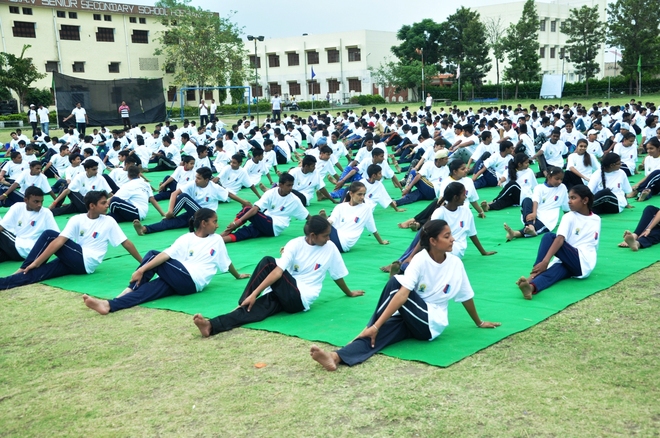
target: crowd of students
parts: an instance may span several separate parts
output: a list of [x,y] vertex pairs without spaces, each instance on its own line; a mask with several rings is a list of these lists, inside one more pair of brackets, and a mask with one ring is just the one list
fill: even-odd
[[[587,278],[596,266],[602,215],[615,214],[631,207],[630,198],[644,203],[660,192],[660,129],[655,129],[660,111],[651,104],[640,105],[633,101],[621,107],[598,103],[589,108],[578,105],[463,109],[428,108],[353,112],[315,112],[307,118],[277,114],[260,126],[246,116],[230,127],[213,117],[199,126],[185,119],[181,127],[168,122],[156,125],[153,134],[136,125],[117,130],[95,129],[90,137],[70,129],[59,139],[36,132],[31,140],[17,130],[5,147],[6,160],[0,172],[0,261],[23,262],[17,272],[0,280],[0,291],[69,274],[92,274],[105,256],[108,244],[122,247],[139,263],[126,288],[114,299],[102,300],[84,294],[84,304],[103,315],[170,295],[186,295],[202,291],[218,272],[229,272],[237,279],[250,278],[233,312],[208,319],[196,314],[192,320],[205,337],[283,312],[294,313],[308,310],[319,295],[327,273],[348,297],[362,296],[363,290],[350,290],[343,278],[349,273],[341,255],[355,247],[365,227],[382,246],[390,243],[379,235],[373,213],[377,206],[403,212],[400,206],[428,200],[429,204],[414,217],[398,224],[417,232],[405,253],[381,269],[391,274],[366,328],[347,346],[332,353],[313,346],[309,354],[327,370],[360,363],[386,346],[409,337],[432,341],[448,326],[447,301],[461,302],[478,328],[495,328],[499,323],[482,320],[477,312],[472,289],[462,259],[469,239],[484,257],[496,253],[485,249],[479,240],[472,208],[480,219],[490,211],[520,207],[521,228],[503,224],[507,240],[541,236],[532,272],[516,281],[522,296],[528,300],[564,278]],[[236,272],[225,245],[255,238],[278,237],[294,219],[304,222],[304,235],[285,244],[278,258],[264,256],[251,275]],[[625,231],[622,246],[634,251],[660,243],[660,208],[649,205],[633,232]],[[117,223],[131,222],[137,236],[186,227],[188,231],[161,252],[152,249],[142,256]],[[495,200],[479,202],[479,188],[502,187]],[[336,205],[328,216],[325,207],[314,216],[307,208],[317,202]],[[154,171],[170,171],[155,189],[147,177]],[[394,201],[381,181],[388,178],[402,195]],[[163,219],[145,226],[150,204]],[[53,216],[72,215],[61,233]],[[259,199],[253,204],[240,195],[248,189]],[[643,171],[643,178],[632,186],[628,178]],[[47,194],[54,199],[47,209],[42,205]],[[239,202],[239,209],[220,204]],[[640,154],[646,155],[640,166],[636,165]],[[536,175],[529,166],[539,164]],[[158,202],[168,200],[166,210]]]

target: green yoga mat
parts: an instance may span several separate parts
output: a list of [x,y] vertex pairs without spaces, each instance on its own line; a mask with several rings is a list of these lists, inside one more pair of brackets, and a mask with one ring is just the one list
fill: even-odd
[[[597,268],[589,279],[564,281],[534,297],[533,301],[525,301],[514,282],[521,276],[528,274],[534,262],[539,242],[539,238],[521,239],[506,243],[502,223],[506,222],[514,228],[520,228],[520,211],[514,207],[500,212],[489,212],[486,219],[475,218],[479,238],[486,249],[498,251],[496,255],[483,258],[470,242],[463,260],[476,295],[475,302],[480,316],[486,320],[502,322],[502,326],[494,330],[477,329],[460,304],[451,303],[449,314],[450,325],[441,336],[432,342],[408,340],[383,350],[384,354],[408,360],[416,360],[439,366],[448,366],[517,332],[527,329],[572,304],[596,292],[609,287],[633,273],[658,261],[657,247],[636,252],[616,247],[625,229],[634,229],[645,205],[656,204],[660,198],[653,198],[621,213],[603,217],[600,248]],[[407,212],[399,213],[377,207],[375,217],[380,235],[391,243],[382,247],[366,231],[358,243],[344,258],[350,273],[346,280],[350,289],[363,289],[367,293],[364,297],[347,298],[328,277],[325,282],[323,292],[310,311],[294,315],[280,314],[249,327],[342,346],[351,341],[364,327],[373,311],[380,293],[389,276],[377,268],[396,259],[406,248],[414,236],[411,231],[399,229],[397,223],[411,217],[427,205],[426,201],[406,206]],[[113,298],[124,288],[137,264],[122,248],[110,248],[103,264],[90,276],[71,276],[50,280],[45,283],[66,290],[107,298]],[[235,280],[229,273],[217,276],[206,290],[196,295],[183,297],[174,296],[149,303],[144,307],[172,310],[211,317],[234,309],[247,280]],[[303,223],[294,220],[289,229],[277,238],[259,239],[228,245],[229,255],[239,272],[251,272],[264,255],[278,256],[280,248],[289,240],[302,234]],[[130,224],[120,224],[142,254],[151,249],[163,250],[185,231],[179,229],[138,238]],[[223,227],[239,209],[238,203],[232,202],[218,207],[219,222]],[[491,200],[498,194],[498,188],[479,189],[481,200]],[[314,201],[309,209],[314,215],[322,208],[332,210],[331,203]],[[5,263],[0,266],[0,275],[8,275],[18,268],[18,263]],[[156,184],[166,173],[148,173],[148,177]],[[255,196],[248,190],[243,190],[240,195],[254,202]],[[384,183],[395,199],[397,191],[388,180]],[[152,209],[146,223],[160,219]],[[108,324],[117,323],[112,314],[106,317]],[[64,226],[67,218],[58,218],[59,226]]]

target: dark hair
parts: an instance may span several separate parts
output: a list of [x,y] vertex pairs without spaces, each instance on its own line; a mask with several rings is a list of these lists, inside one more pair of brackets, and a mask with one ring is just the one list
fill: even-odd
[[332,148],[326,145],[319,147],[319,153],[332,154],[333,152]]
[[499,148],[500,152],[504,152],[507,149],[511,147],[513,147],[513,143],[509,141],[503,141],[502,143],[501,141]]
[[315,157],[311,155],[305,155],[302,160],[302,167],[309,166],[315,164],[317,161]]
[[462,183],[458,182],[453,182],[448,184],[445,189],[442,195],[438,201],[438,205],[443,205],[445,201],[452,201],[455,197],[459,196],[463,193],[465,193],[465,187]]
[[199,145],[196,147],[196,151],[199,155],[208,149],[207,146],[203,145]]
[[636,134],[633,132],[629,132],[624,135],[623,136],[623,140],[626,140],[632,138],[636,138]]
[[372,164],[368,166],[367,170],[367,174],[368,178],[370,178],[380,172],[382,172],[382,168],[380,165],[376,164]]
[[320,234],[328,230],[331,226],[331,225],[326,218],[318,215],[314,215],[309,218],[306,223],[304,227],[304,232],[305,236],[309,236],[311,234]]
[[443,220],[438,219],[429,221],[420,229],[420,246],[424,249],[428,251],[430,250],[430,239],[437,237],[447,226],[448,228],[448,223]]
[[71,164],[72,163],[77,159],[75,158],[82,158],[80,154],[78,153],[72,153],[74,154],[70,154],[68,158]]
[[129,178],[130,179],[134,179],[138,178],[140,174],[140,170],[138,166],[129,166],[127,170],[127,174]]
[[293,176],[286,172],[282,172],[280,176],[278,182],[280,184],[293,183],[295,180]]
[[519,165],[530,159],[525,153],[517,153],[514,157],[510,162],[508,168],[508,175],[511,182],[517,181],[517,170]]
[[385,153],[383,149],[379,148],[374,148],[371,152],[372,157],[382,156]]
[[196,170],[196,173],[200,175],[203,179],[208,180],[210,180],[213,176],[211,169],[208,167],[201,167]]
[[657,137],[652,137],[646,144],[645,146],[651,145],[655,147],[656,148],[660,149],[660,139],[659,141]]
[[89,169],[100,166],[99,165],[95,160],[89,159],[91,160],[86,160],[83,165],[84,169]]
[[241,154],[237,153],[231,156],[232,161],[233,160],[235,160],[240,164],[241,164],[243,160],[243,156]]
[[264,150],[260,148],[253,148],[251,152],[253,157],[263,156],[264,152]]
[[188,163],[192,161],[195,161],[195,157],[187,155],[185,155],[181,157],[181,162],[186,163]]
[[30,168],[33,168],[37,166],[42,166],[42,163],[40,161],[36,160],[29,163],[29,165]]
[[[592,163],[591,161],[591,157],[588,151],[584,154],[583,158],[583,162],[584,166],[589,167],[591,167]],[[577,141],[576,147],[577,147],[582,143],[586,143],[584,144],[588,145],[588,141],[586,139],[582,138]]]
[[13,160],[22,155],[21,154],[19,151],[15,150],[12,150],[10,154],[10,158]]
[[571,191],[581,198],[588,198],[587,206],[590,212],[592,211],[592,207],[594,202],[594,195],[588,187],[582,184],[578,184],[573,186],[570,190]]
[[565,173],[563,172],[565,171],[561,168],[556,166],[552,166],[548,165],[546,169],[546,181],[552,176],[553,176]]
[[42,189],[38,187],[34,186],[30,186],[25,189],[24,196],[24,198],[27,199],[33,196],[39,197],[43,197],[44,193]]
[[601,163],[601,171],[602,185],[604,190],[606,188],[606,184],[605,169],[610,167],[614,164],[621,161],[621,156],[613,152],[610,152],[603,157]]
[[189,219],[188,227],[190,232],[193,232],[200,227],[203,221],[207,221],[212,219],[216,214],[216,212],[208,208],[201,208],[196,211],[194,215]]
[[366,187],[363,182],[357,181],[353,181],[355,182],[352,182],[348,189],[347,189],[343,199],[342,202],[348,202],[350,199],[350,194],[355,193],[360,189],[362,188],[366,188]]
[[450,177],[455,172],[461,168],[461,167],[466,164],[462,161],[463,160],[457,159],[450,163],[448,167],[449,169]]
[[62,145],[62,147],[61,145],[59,149],[60,151],[61,152],[62,152],[69,149],[69,146],[67,145]]
[[108,194],[106,191],[102,190],[103,191],[91,191],[87,193],[84,197],[83,201],[85,205],[85,207],[89,210],[91,204],[98,204],[99,201],[104,198],[108,199]]

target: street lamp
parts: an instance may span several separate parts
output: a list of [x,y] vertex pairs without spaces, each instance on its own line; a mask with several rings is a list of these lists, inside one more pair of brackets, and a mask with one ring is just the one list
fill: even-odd
[[560,106],[562,106],[563,97],[564,77],[564,70],[565,62],[571,62],[569,57],[565,56],[562,48],[562,55],[561,53],[560,58],[562,61],[562,68],[561,87],[560,102]]
[[[248,35],[247,37],[248,41],[254,41],[254,58],[255,80],[255,95],[257,90],[258,85],[257,66],[257,41],[264,41],[264,36],[256,36]],[[257,98],[257,127],[259,128],[259,104]]]

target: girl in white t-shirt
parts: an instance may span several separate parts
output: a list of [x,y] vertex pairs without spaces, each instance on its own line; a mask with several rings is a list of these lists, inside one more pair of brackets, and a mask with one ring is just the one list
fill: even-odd
[[628,177],[635,174],[638,152],[636,142],[636,136],[633,132],[628,132],[622,138],[621,142],[615,144],[611,151],[620,156],[622,163],[621,168]]
[[312,216],[307,222],[304,228],[305,235],[289,241],[282,251],[279,260],[269,256],[264,257],[256,267],[249,282],[239,300],[239,307],[231,312],[208,320],[198,313],[192,320],[205,338],[249,323],[261,321],[279,312],[295,313],[307,311],[320,294],[323,282],[327,273],[347,296],[356,297],[365,294],[362,290],[350,291],[343,278],[349,273],[336,246],[326,243],[330,240],[331,226],[327,220],[321,216]]
[[568,193],[565,186],[562,183],[564,173],[562,169],[554,166],[548,166],[546,170],[547,177],[545,183],[534,188],[531,198],[525,198],[521,204],[522,221],[524,225],[523,229],[514,231],[504,222],[504,226],[507,236],[507,241],[522,237],[534,237],[540,234],[548,232],[554,229],[558,221],[560,209],[565,212],[569,210],[568,201]]
[[632,186],[633,193],[637,193],[638,201],[644,201],[649,199],[660,192],[660,140],[654,136],[645,145],[648,155],[645,157],[642,165],[645,173],[645,176],[638,182]]
[[[351,184],[347,191],[344,202],[337,205],[333,210],[328,220],[332,226],[330,239],[341,253],[348,252],[356,244],[365,228],[375,237],[379,244],[384,245],[388,245],[389,241],[382,239],[377,230],[373,216],[374,204],[364,202],[366,193],[366,186],[361,182],[356,181]],[[324,209],[318,213],[325,217],[326,213]]]
[[601,218],[592,211],[594,196],[590,190],[584,185],[576,185],[571,189],[568,202],[571,211],[563,216],[556,234],[552,233],[545,234],[540,243],[535,263],[529,277],[522,277],[516,282],[525,299],[531,300],[533,295],[564,279],[571,277],[582,279],[587,278],[596,266],[598,247],[601,229]]
[[507,170],[507,179],[504,184],[503,188],[495,199],[490,204],[486,201],[481,201],[481,206],[484,211],[495,210],[501,210],[508,207],[521,204],[524,199],[532,196],[533,189],[538,185],[534,171],[529,168],[530,164],[529,158],[524,152],[520,152],[514,157]]
[[[237,279],[249,278],[250,274],[239,274],[231,263],[224,243],[221,237],[215,233],[218,227],[218,217],[212,209],[201,208],[190,219],[189,226],[190,232],[180,237],[168,248],[161,252],[154,250],[147,252],[139,266],[130,278],[129,285],[117,298],[110,300],[101,300],[83,294],[84,305],[103,315],[173,295],[188,295],[200,292],[207,286],[218,271],[229,272]],[[157,278],[152,280],[157,273]]]
[[578,140],[575,152],[569,155],[567,161],[566,171],[564,175],[563,183],[569,191],[574,185],[582,184],[587,185],[593,173],[600,170],[600,165],[596,157],[588,152],[588,143],[586,139]]
[[501,323],[484,321],[478,316],[473,299],[474,295],[462,261],[451,253],[454,241],[449,225],[444,220],[431,220],[422,227],[420,241],[423,250],[413,258],[405,274],[392,277],[384,287],[375,311],[364,330],[348,345],[334,352],[325,351],[314,345],[310,348],[311,357],[329,371],[334,371],[342,363],[350,366],[363,362],[382,349],[405,339],[432,340],[439,336],[448,325],[448,306],[450,300],[461,303],[478,328],[495,328]]
[[606,214],[613,214],[622,212],[624,208],[631,208],[626,198],[635,196],[626,174],[621,168],[621,157],[612,151],[604,156],[601,165],[601,172],[593,175],[589,182],[588,186],[594,195],[594,200],[593,211],[599,215]]

